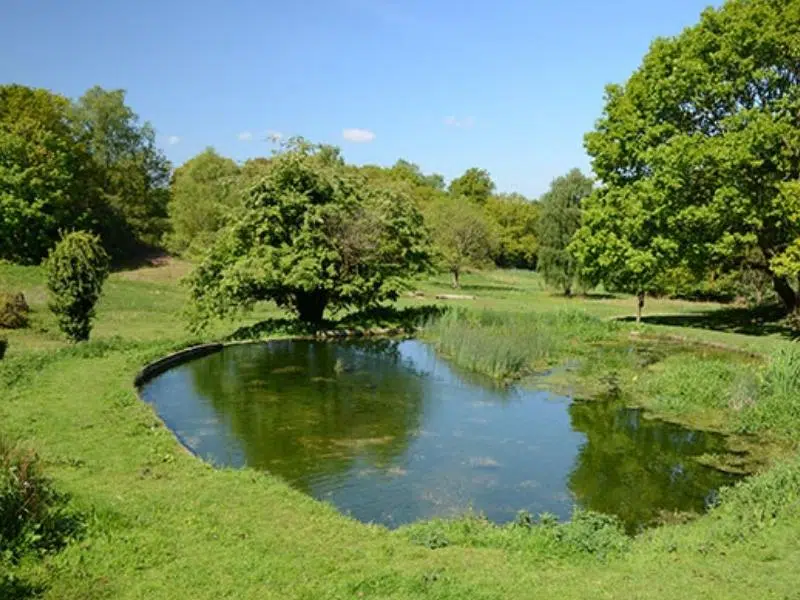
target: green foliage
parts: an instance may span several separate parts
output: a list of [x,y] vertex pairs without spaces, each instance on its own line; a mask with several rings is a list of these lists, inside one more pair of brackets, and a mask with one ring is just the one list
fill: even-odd
[[488,220],[495,229],[497,237],[497,244],[493,257],[494,262],[499,266],[509,268],[532,269],[536,268],[539,243],[537,233],[539,217],[539,205],[518,194],[494,195],[485,203],[485,209]]
[[486,310],[482,311],[454,310],[447,312],[440,318],[431,321],[423,330],[423,336],[432,341],[436,348],[461,368],[485,374],[499,380],[514,379],[563,357],[576,338],[590,344],[613,336],[615,325],[603,322],[580,311],[563,310],[550,313],[505,313]]
[[785,436],[794,437],[800,434],[800,344],[794,343],[790,347],[782,348],[771,355],[764,370],[754,377],[750,377],[737,397],[735,407],[740,410],[740,430],[747,432],[755,432],[767,430],[777,432]]
[[538,270],[544,277],[547,283],[560,289],[569,296],[580,281],[580,264],[569,246],[581,222],[581,203],[591,193],[593,186],[592,179],[583,175],[580,170],[574,169],[565,175],[557,178],[551,183],[549,191],[541,197],[538,224],[539,253],[538,260]]
[[171,166],[156,145],[154,128],[147,122],[140,124],[138,116],[125,102],[125,90],[105,90],[96,85],[87,91],[75,104],[72,111],[78,135],[85,142],[96,167],[98,191],[103,201],[103,213],[97,229],[107,249],[116,257],[128,256],[141,245],[155,246],[159,244],[167,228],[167,203],[169,196],[168,184]]
[[15,564],[28,553],[41,554],[58,551],[72,538],[82,530],[80,519],[68,509],[68,497],[56,491],[51,481],[43,473],[40,460],[32,452],[23,450],[0,438],[0,558]]
[[626,554],[631,549],[631,539],[626,534],[619,521],[613,517],[580,509],[576,509],[570,521],[561,524],[552,514],[544,513],[535,521],[531,515],[524,513],[514,522],[504,525],[497,525],[480,516],[469,514],[450,520],[437,519],[415,523],[401,528],[399,532],[412,542],[432,549],[447,547],[494,548],[522,552],[528,557],[537,555],[551,559],[588,557],[601,560]]
[[490,227],[481,208],[474,204],[450,198],[444,198],[430,207],[426,212],[426,223],[431,230],[437,261],[440,267],[452,275],[453,287],[459,287],[461,274],[467,267],[480,267],[488,264],[497,244],[494,230]]
[[375,186],[394,188],[410,196],[419,208],[423,209],[432,203],[441,199],[446,193],[444,189],[444,178],[436,173],[425,175],[417,164],[400,159],[391,167],[382,167],[374,165],[366,165],[359,167],[353,167],[353,169],[365,176]]
[[[196,256],[212,244],[218,231],[222,228],[225,216],[240,199],[244,191],[239,189],[240,185],[239,177],[240,169],[233,160],[219,155],[212,147],[207,149],[190,159],[176,170],[172,178],[169,206],[169,216],[172,231],[167,240],[167,246],[172,252]],[[255,167],[250,166],[248,172]]]
[[44,475],[39,458],[31,452],[23,450],[0,437],[0,592],[3,598],[25,598],[36,588],[20,575],[19,566],[23,560],[35,560],[62,550],[69,542],[81,536],[84,531],[83,518],[69,507],[69,496],[57,491],[49,478]]
[[397,297],[406,286],[407,277],[425,270],[428,264],[427,242],[421,215],[408,197],[394,189],[377,187],[348,170],[336,149],[329,146],[314,146],[300,139],[291,141],[272,161],[264,176],[247,197],[242,208],[221,233],[213,247],[194,272],[189,281],[197,324],[202,326],[212,317],[224,317],[239,309],[248,309],[259,300],[272,300],[280,306],[293,309],[303,322],[321,323],[325,309],[366,308]]
[[495,189],[495,185],[488,171],[474,167],[466,170],[464,174],[457,178],[451,181],[448,190],[451,196],[456,199],[463,198],[475,203],[482,205],[488,201]]
[[70,103],[66,98],[41,89],[33,89],[18,85],[0,86],[0,258],[27,264],[40,262],[58,237],[58,230],[67,225],[75,227],[89,227],[93,221],[92,180],[93,174],[91,160],[85,146],[76,136],[69,119]]
[[124,92],[92,88],[76,103],[45,90],[15,85],[0,86],[0,258],[27,264],[39,263],[58,240],[60,230],[67,228],[93,231],[100,234],[106,247],[120,258],[132,254],[141,245],[158,243],[166,226],[167,183],[170,165],[156,147],[154,129],[148,124],[140,125],[135,114],[124,102]]
[[10,293],[0,291],[0,328],[17,329],[27,327],[30,309],[22,293]]
[[88,340],[95,311],[95,306],[102,292],[102,288],[109,271],[109,263],[108,256],[102,247],[98,237],[85,232],[74,232],[65,235],[51,252],[47,260],[47,286],[51,296],[50,308],[57,318],[59,328],[71,340],[75,342]]
[[673,38],[655,40],[638,70],[624,84],[607,87],[605,110],[594,131],[586,135],[586,147],[603,187],[592,195],[576,249],[592,275],[625,290],[646,290],[663,267],[684,263],[699,273],[746,258],[773,278],[775,289],[789,311],[798,305],[796,248],[800,233],[800,163],[795,159],[800,142],[798,80],[800,3],[769,0],[728,1],[719,8],[705,10],[699,23]]

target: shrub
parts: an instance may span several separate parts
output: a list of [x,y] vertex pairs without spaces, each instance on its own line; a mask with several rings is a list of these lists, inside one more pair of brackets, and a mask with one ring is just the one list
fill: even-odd
[[30,309],[22,293],[16,293],[0,292],[0,328],[14,329],[25,328],[28,324],[28,315]]
[[88,340],[95,312],[94,307],[101,294],[103,284],[108,275],[109,267],[109,257],[103,249],[97,236],[84,232],[73,232],[65,236],[51,252],[47,261],[47,285],[51,295],[50,308],[56,316],[60,330],[71,340],[76,342]]
[[39,555],[60,550],[67,542],[82,531],[82,523],[78,516],[69,510],[67,496],[55,490],[50,479],[43,474],[38,457],[30,451],[22,450],[4,440],[0,440],[0,554],[7,563],[15,565],[25,556],[31,554]]

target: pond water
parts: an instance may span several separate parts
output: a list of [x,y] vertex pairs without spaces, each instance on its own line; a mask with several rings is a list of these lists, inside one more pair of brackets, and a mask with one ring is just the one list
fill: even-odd
[[428,345],[418,341],[361,341],[346,342],[284,341],[234,346],[167,371],[142,387],[142,398],[153,404],[161,417],[191,451],[215,464],[263,469],[283,478],[293,486],[365,522],[377,522],[392,527],[422,518],[455,516],[471,509],[498,523],[513,520],[518,511],[549,512],[567,520],[575,506],[618,515],[631,531],[652,522],[662,511],[704,511],[720,487],[735,482],[736,476],[702,465],[696,457],[727,451],[724,437],[645,418],[641,411],[602,401],[580,402],[542,390],[495,386],[491,381],[455,370]]

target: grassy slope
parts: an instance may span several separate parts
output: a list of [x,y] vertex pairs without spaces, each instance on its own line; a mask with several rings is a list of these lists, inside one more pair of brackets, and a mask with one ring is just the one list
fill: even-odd
[[[412,598],[685,598],[790,598],[800,586],[798,530],[800,519],[797,502],[777,511],[777,521],[748,505],[730,515],[724,510],[689,525],[664,527],[634,541],[629,554],[605,561],[579,555],[557,558],[524,541],[517,545],[491,531],[434,551],[410,543],[406,531],[390,532],[354,522],[269,476],[250,471],[214,470],[184,452],[148,406],[137,400],[131,378],[142,364],[187,341],[179,315],[183,297],[174,282],[181,268],[114,274],[99,312],[95,340],[112,340],[106,345],[95,343],[83,350],[55,350],[62,346],[44,309],[40,273],[35,269],[0,266],[0,286],[25,290],[36,311],[32,330],[12,333],[9,357],[21,379],[1,394],[0,419],[3,429],[30,442],[48,462],[49,471],[92,517],[88,537],[39,568],[35,574],[48,585],[47,598]],[[550,310],[565,302],[542,291],[535,277],[510,272],[467,277],[468,290],[481,298],[463,304],[487,305],[504,310]],[[784,342],[778,338],[680,329],[680,334],[765,350]],[[601,317],[629,314],[634,304],[628,299],[570,300]],[[699,305],[663,301],[649,303],[650,312],[692,314]],[[423,284],[424,292],[444,291],[443,280]],[[740,516],[764,527],[740,528]],[[256,319],[276,314],[266,308]]]

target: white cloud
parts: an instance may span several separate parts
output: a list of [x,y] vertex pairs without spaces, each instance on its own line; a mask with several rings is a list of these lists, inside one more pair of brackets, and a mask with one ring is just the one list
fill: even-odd
[[343,129],[342,135],[345,140],[357,143],[365,143],[372,142],[376,137],[375,133],[369,130],[356,128]]
[[238,139],[241,141],[249,141],[253,139],[253,135],[252,132],[248,131],[244,131],[238,134]]
[[182,139],[178,136],[172,135],[174,136],[169,136],[167,139],[167,143],[170,145],[174,145],[179,143]]
[[470,128],[474,126],[475,121],[474,117],[470,116],[460,119],[454,116],[447,116],[444,120],[444,124],[450,127],[463,128]]

